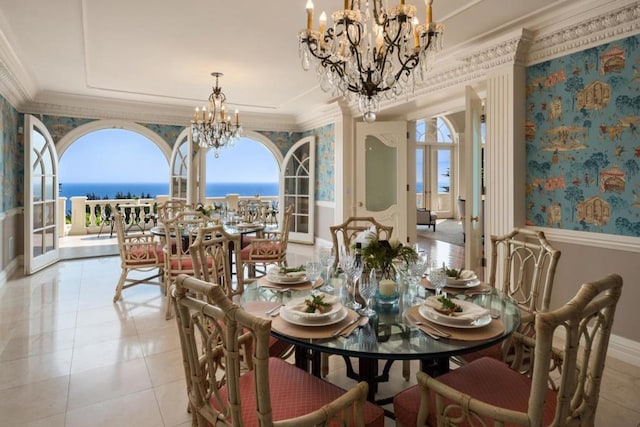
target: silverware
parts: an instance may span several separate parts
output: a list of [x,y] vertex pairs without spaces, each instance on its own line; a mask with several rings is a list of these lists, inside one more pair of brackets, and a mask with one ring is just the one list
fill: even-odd
[[272,315],[275,313],[279,313],[280,308],[285,304],[281,304],[265,312],[266,315]]
[[332,337],[336,337],[338,336],[349,327],[351,326],[360,320],[362,316],[359,315],[353,319],[348,323],[342,327],[340,328],[332,334]]
[[407,317],[414,325],[423,327],[419,329],[434,339],[437,340],[441,338],[446,338],[452,335],[437,328],[430,324],[421,321],[412,315],[408,315]]

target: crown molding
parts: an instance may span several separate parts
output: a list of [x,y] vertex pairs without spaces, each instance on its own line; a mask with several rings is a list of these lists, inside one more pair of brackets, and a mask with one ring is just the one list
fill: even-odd
[[583,9],[575,10],[568,25],[566,20],[558,20],[554,23],[538,31],[527,56],[527,65],[531,65],[609,42],[613,40],[637,34],[640,30],[640,2],[633,0],[619,0],[587,10],[590,14],[582,13]]
[[321,127],[343,119],[343,114],[345,113],[345,109],[349,115],[350,106],[346,104],[346,102],[342,96],[331,102],[323,105],[319,107],[296,116],[297,131],[304,131]]
[[[28,113],[94,119],[110,119],[125,120],[135,122],[182,126],[189,126],[194,111],[190,108],[163,104],[147,103],[106,98],[74,95],[50,92],[42,95],[41,100],[28,102],[23,104],[21,111]],[[293,131],[293,116],[253,113],[243,113],[242,118],[242,126],[246,129],[285,131]]]

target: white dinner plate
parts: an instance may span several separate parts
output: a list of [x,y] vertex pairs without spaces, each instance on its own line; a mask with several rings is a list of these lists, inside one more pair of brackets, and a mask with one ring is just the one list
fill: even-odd
[[447,286],[456,287],[467,287],[467,284],[478,280],[477,276],[475,273],[470,277],[469,277],[461,279],[449,277],[446,278],[447,284]]
[[492,317],[491,319],[490,313],[474,321],[470,322],[468,320],[460,321],[463,319],[457,319],[454,317],[443,315],[431,309],[423,304],[419,308],[418,310],[421,316],[430,321],[438,325],[456,328],[470,329],[483,327],[491,323]]
[[327,312],[318,312],[310,313],[303,311],[307,307],[304,300],[310,300],[311,296],[291,299],[282,309],[288,313],[292,315],[288,317],[294,317],[307,320],[311,322],[316,322],[325,320],[339,312],[343,307],[336,296],[324,294],[326,303],[332,303]]
[[301,326],[310,326],[314,327],[319,326],[326,326],[334,324],[339,322],[348,316],[348,311],[345,307],[341,307],[340,310],[335,313],[327,318],[319,320],[310,321],[304,318],[298,317],[290,311],[285,310],[283,306],[280,310],[280,315],[282,319],[290,323]]
[[309,281],[306,276],[298,277],[292,277],[281,275],[274,276],[268,275],[266,277],[268,281],[278,284],[282,284],[291,285],[304,283]]
[[446,286],[452,288],[472,288],[477,286],[481,284],[480,280],[476,278],[468,280],[461,281],[463,280],[456,280],[452,279],[450,282],[448,278]]

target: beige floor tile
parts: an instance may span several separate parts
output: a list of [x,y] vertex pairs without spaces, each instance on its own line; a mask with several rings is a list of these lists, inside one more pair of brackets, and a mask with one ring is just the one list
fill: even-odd
[[9,389],[0,391],[0,419],[3,425],[10,426],[21,426],[30,422],[65,413],[66,408],[69,383],[69,376],[64,376],[16,387]]
[[64,413],[44,418],[37,420],[24,423],[21,427],[65,427],[66,414]]
[[145,362],[142,358],[73,374],[70,375],[68,409],[73,410],[96,403],[114,399],[133,393],[152,388]]
[[17,386],[39,382],[45,380],[62,376],[68,376],[70,372],[72,353],[72,349],[66,350],[23,358],[0,363],[0,390],[4,390],[13,388]]
[[106,341],[75,348],[71,368],[71,373],[76,373],[96,368],[117,364],[121,362],[143,358],[143,352],[137,335],[131,335],[115,340]]
[[54,314],[50,315],[44,314],[32,317],[31,319],[22,320],[9,324],[7,323],[0,325],[0,332],[6,327],[9,332],[11,332],[12,336],[24,336],[35,335],[54,331],[58,331],[71,328],[75,328],[76,324],[76,313],[72,312],[70,313]]
[[129,320],[120,321],[116,320],[97,324],[85,325],[78,323],[75,336],[75,347],[82,347],[107,341],[118,340],[118,339],[137,336],[137,331],[133,322]]
[[150,331],[140,332],[138,334],[144,355],[147,356],[174,350],[180,349],[180,343],[175,320],[169,320],[167,322],[174,326]]
[[75,329],[71,328],[41,334],[25,336],[11,337],[6,344],[0,354],[0,361],[6,361],[65,350],[72,349],[74,345]]
[[188,401],[185,381],[183,379],[165,384],[154,388],[155,393],[165,425],[166,426],[176,426],[190,422],[191,416],[187,411]]
[[132,320],[132,316],[126,312],[122,312],[117,306],[108,301],[107,304],[98,308],[88,309],[81,307],[77,314],[77,322],[78,326],[91,326],[99,324],[118,321],[119,322],[125,323]]
[[149,373],[153,386],[156,386],[168,383],[185,378],[185,373],[183,365],[181,348],[178,348],[174,350],[146,356],[145,359]]
[[66,427],[102,426],[135,427],[155,427],[164,425],[161,417],[160,412],[153,390],[149,389],[127,395],[114,399],[100,402],[67,412]]

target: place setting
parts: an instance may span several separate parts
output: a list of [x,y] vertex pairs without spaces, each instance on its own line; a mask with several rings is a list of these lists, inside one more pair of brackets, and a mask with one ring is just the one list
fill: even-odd
[[321,277],[321,266],[317,263],[309,263],[296,267],[290,267],[270,266],[267,270],[267,274],[257,280],[258,287],[270,289],[277,291],[283,292],[291,290],[302,291],[316,289],[323,285],[323,281]]
[[488,284],[481,282],[475,272],[469,270],[448,268],[443,263],[442,267],[438,266],[432,266],[429,271],[427,277],[423,277],[420,283],[423,288],[437,293],[442,292],[455,295],[462,294],[468,295],[485,294],[491,293],[492,287]]
[[367,323],[369,319],[342,305],[337,296],[318,291],[314,291],[306,297],[293,298],[287,303],[273,309],[269,315],[272,319],[272,329],[280,333],[297,338],[312,338],[316,339],[327,338],[334,338],[340,336],[347,337],[357,328]]
[[408,308],[405,314],[409,326],[416,327],[435,339],[445,338],[449,339],[470,341],[491,339],[500,335],[505,331],[505,327],[498,314],[489,309],[469,301],[448,297],[444,295],[434,295],[426,298],[424,303]]

